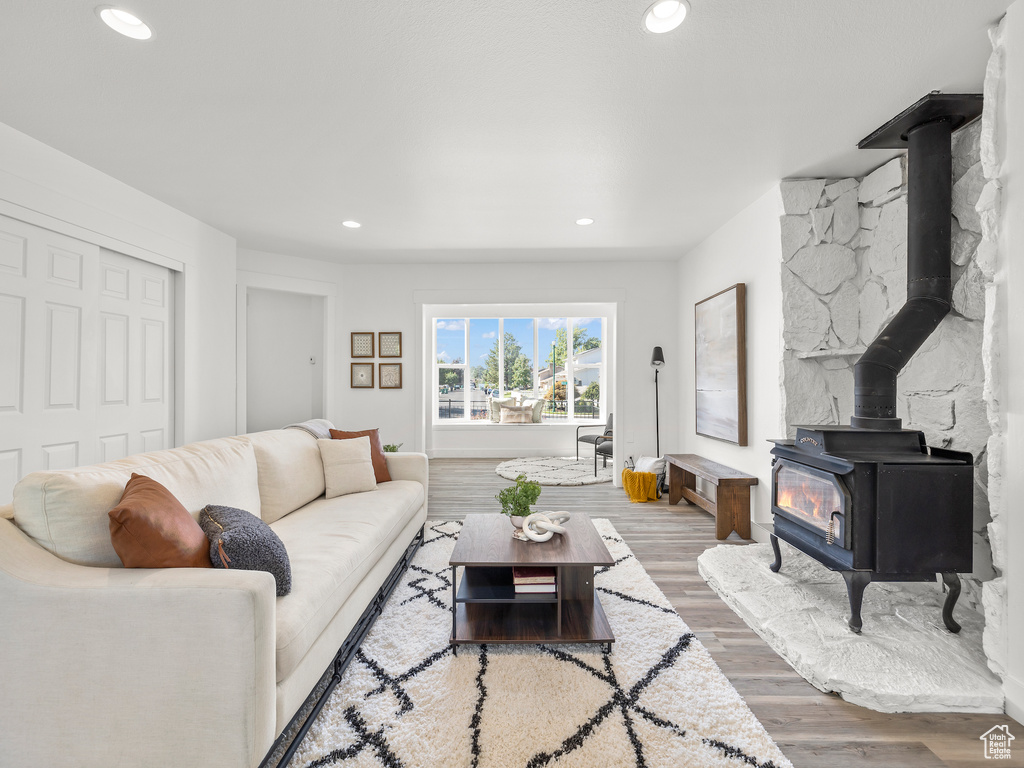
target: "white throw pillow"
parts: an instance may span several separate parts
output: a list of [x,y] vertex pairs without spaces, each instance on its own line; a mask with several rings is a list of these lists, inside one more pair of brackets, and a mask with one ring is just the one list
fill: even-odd
[[546,401],[542,399],[528,399],[523,401],[522,405],[532,407],[532,423],[541,423],[542,419],[543,411]]
[[324,468],[326,491],[326,499],[348,494],[375,490],[377,485],[371,457],[369,437],[364,436],[357,438],[340,440],[328,439],[317,439]]
[[634,472],[642,472],[651,473],[656,475],[660,475],[664,473],[666,468],[666,462],[664,458],[659,458],[640,456],[636,461]]
[[533,410],[532,406],[502,406],[501,411],[500,424],[528,424],[533,422]]
[[489,399],[489,405],[491,421],[495,423],[499,423],[501,414],[499,410],[503,407],[515,406],[515,399],[511,397],[507,398],[498,398],[491,396]]

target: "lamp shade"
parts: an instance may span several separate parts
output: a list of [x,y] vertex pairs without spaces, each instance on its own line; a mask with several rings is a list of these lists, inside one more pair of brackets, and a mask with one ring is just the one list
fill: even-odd
[[659,346],[655,346],[653,350],[651,361],[651,366],[654,368],[659,368],[665,365],[665,361],[662,348]]

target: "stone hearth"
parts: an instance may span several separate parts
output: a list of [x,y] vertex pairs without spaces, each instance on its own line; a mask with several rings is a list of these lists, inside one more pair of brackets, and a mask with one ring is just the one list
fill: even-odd
[[768,543],[745,546],[719,545],[698,557],[698,572],[735,612],[804,678],[821,691],[837,693],[852,703],[882,712],[969,712],[1002,713],[1004,700],[999,678],[989,670],[982,646],[983,617],[976,611],[958,606],[954,614],[963,627],[959,634],[948,633],[940,619],[943,594],[939,583],[871,584],[864,594],[864,629],[858,636],[846,626],[849,607],[843,578],[782,541],[783,568],[777,575],[768,569],[774,558]]

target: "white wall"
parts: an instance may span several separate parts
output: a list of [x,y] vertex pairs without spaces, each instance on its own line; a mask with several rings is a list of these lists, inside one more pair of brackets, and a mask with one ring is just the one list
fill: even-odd
[[176,281],[176,418],[175,443],[179,444],[234,433],[235,373],[234,364],[234,291],[236,267],[234,239],[4,124],[0,124],[0,212],[119,252],[181,270]]
[[[288,424],[322,416],[322,377],[323,301],[318,297],[281,291],[251,288],[247,292],[247,431],[252,432],[280,428]],[[318,361],[316,365],[310,363],[310,357]]]
[[[616,416],[620,455],[653,454],[655,448],[653,371],[649,364],[652,346],[663,345],[668,360],[660,376],[661,394],[661,451],[677,451],[676,427],[679,419],[679,375],[691,365],[678,354],[677,327],[676,264],[663,262],[559,263],[557,251],[524,253],[522,263],[511,259],[505,264],[337,264],[287,256],[239,250],[239,268],[250,272],[334,282],[339,288],[336,332],[337,405],[326,416],[337,425],[354,430],[378,427],[385,442],[404,443],[404,449],[440,451],[447,455],[475,456],[497,443],[487,428],[448,429],[436,447],[424,426],[428,416],[424,405],[423,359],[424,327],[421,308],[424,303],[491,303],[618,302],[618,376]],[[349,388],[349,334],[353,331],[401,331],[403,335],[403,386],[402,390],[356,389]],[[576,428],[545,428],[540,439],[543,451],[573,454]],[[528,449],[506,430],[507,454],[511,457]]]
[[1005,161],[1003,167],[1003,229],[999,240],[1003,270],[997,278],[1002,294],[1000,303],[1007,319],[1006,348],[1003,355],[1003,387],[1006,429],[1004,486],[1000,501],[1000,511],[1007,519],[1005,550],[1008,554],[1006,562],[1007,625],[1003,634],[1008,640],[1006,676],[1004,683],[1008,713],[1019,721],[1024,721],[1024,653],[1020,638],[1024,636],[1024,521],[1024,508],[1020,502],[1024,497],[1024,447],[1024,2],[1018,0],[1008,9],[1004,29],[1006,75],[1005,80],[1005,120],[999,137],[1005,141]]
[[[771,460],[769,439],[785,437],[780,390],[780,364],[782,351],[781,304],[781,238],[779,218],[783,212],[780,192],[777,185],[734,217],[680,260],[677,296],[679,307],[679,338],[681,346],[674,354],[689,361],[678,385],[681,390],[678,447],[670,452],[694,453],[758,477],[760,483],[752,489],[752,520],[770,522]],[[745,447],[697,435],[695,431],[695,384],[692,364],[694,347],[694,304],[740,281],[746,284],[746,322],[748,435]],[[755,527],[753,536],[764,541],[768,537]]]

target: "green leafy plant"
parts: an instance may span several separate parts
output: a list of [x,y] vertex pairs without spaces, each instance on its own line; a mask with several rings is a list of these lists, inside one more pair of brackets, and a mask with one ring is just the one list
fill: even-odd
[[397,452],[404,443],[398,444],[387,444],[383,445],[383,452]]
[[520,474],[516,479],[514,486],[509,486],[501,490],[494,498],[502,504],[502,514],[511,516],[526,517],[531,513],[530,508],[538,499],[542,490],[540,484],[526,479],[526,474]]

